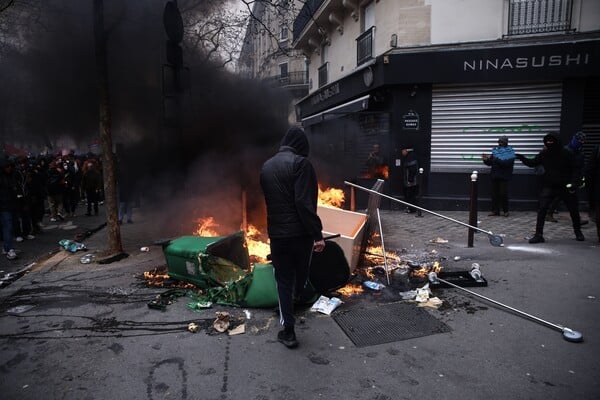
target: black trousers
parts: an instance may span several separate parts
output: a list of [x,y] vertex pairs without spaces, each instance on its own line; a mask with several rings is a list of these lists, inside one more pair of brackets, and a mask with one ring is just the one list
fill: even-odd
[[508,208],[508,181],[499,179],[492,179],[491,184],[491,194],[492,208],[492,212],[499,214],[501,209],[505,213],[509,211]]
[[314,242],[311,237],[300,237],[277,239],[270,239],[271,258],[274,268],[279,300],[280,320],[281,324],[292,328],[295,324],[294,311],[294,297],[301,295],[305,287],[308,280],[310,265]]
[[574,231],[579,231],[581,228],[581,224],[578,207],[577,193],[570,193],[566,188],[559,185],[552,185],[554,186],[544,185],[540,194],[539,207],[537,215],[536,228],[536,234],[543,235],[543,231],[546,215],[550,208],[555,198],[558,198],[564,202],[570,214]]
[[[417,204],[418,199],[417,198],[419,190],[419,186],[415,186],[405,186],[403,187],[404,193],[404,198],[407,203],[413,204],[418,206],[420,204]],[[412,212],[415,212],[417,209],[413,207],[409,206],[406,207]]]

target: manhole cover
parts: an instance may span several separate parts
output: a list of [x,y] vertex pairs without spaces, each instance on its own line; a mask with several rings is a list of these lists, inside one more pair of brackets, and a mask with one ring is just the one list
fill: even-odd
[[333,316],[334,320],[357,347],[361,347],[398,341],[440,333],[449,332],[450,328],[423,309],[418,307],[413,303],[407,303],[397,302],[366,309],[354,309],[336,312]]

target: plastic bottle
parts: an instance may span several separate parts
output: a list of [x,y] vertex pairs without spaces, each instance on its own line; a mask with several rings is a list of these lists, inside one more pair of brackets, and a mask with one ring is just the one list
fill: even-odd
[[380,290],[384,288],[385,286],[383,284],[371,281],[364,281],[363,284],[366,287],[373,290]]

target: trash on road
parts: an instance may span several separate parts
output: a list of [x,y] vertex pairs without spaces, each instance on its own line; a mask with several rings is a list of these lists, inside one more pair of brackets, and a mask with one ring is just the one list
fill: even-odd
[[95,259],[95,255],[90,253],[80,257],[80,263],[84,264],[88,264],[94,261]]
[[386,287],[385,286],[383,284],[371,281],[364,281],[363,284],[366,287],[370,289],[378,291]]
[[245,324],[241,324],[236,327],[228,331],[229,336],[237,335],[245,333]]
[[150,248],[145,246],[143,247],[141,247],[140,250],[142,252],[149,252],[150,250]]
[[420,302],[425,302],[429,300],[429,297],[431,293],[429,286],[429,282],[422,287],[416,289],[417,294],[415,298],[415,301]]
[[432,297],[427,300],[427,301],[418,303],[418,307],[427,307],[437,309],[443,304],[443,301],[437,297]]
[[23,305],[19,306],[13,307],[7,310],[7,313],[10,314],[20,314],[28,311],[35,307],[35,305]]
[[417,291],[415,290],[412,290],[408,291],[400,292],[399,295],[401,296],[402,300],[413,300],[415,299],[417,295]]
[[217,317],[213,323],[213,328],[218,332],[222,333],[228,330],[230,324],[229,319],[229,313],[225,312],[216,312],[216,317]]
[[442,237],[438,237],[433,239],[429,242],[434,243],[442,244],[447,243],[448,243],[448,240],[441,238]]
[[198,330],[198,325],[192,322],[188,324],[188,331],[192,333],[196,333]]
[[71,240],[65,239],[63,239],[59,241],[59,245],[61,246],[68,251],[72,253],[75,253],[80,250],[85,250],[86,248],[85,244],[81,243]]
[[325,296],[321,295],[315,303],[311,306],[311,311],[318,312],[328,315],[330,315],[337,307],[343,303],[340,299],[335,297],[329,298]]

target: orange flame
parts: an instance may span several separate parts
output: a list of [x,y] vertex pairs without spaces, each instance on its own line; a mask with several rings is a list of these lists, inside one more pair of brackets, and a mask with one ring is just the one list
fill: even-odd
[[424,278],[425,276],[426,278],[429,273],[430,272],[434,272],[437,274],[441,271],[442,267],[440,265],[438,261],[435,261],[431,267],[428,266],[424,266],[418,269],[412,271],[411,274],[415,276]]
[[318,205],[331,206],[329,207],[341,208],[344,203],[345,197],[343,189],[329,188],[323,190],[319,184],[318,193]]
[[220,225],[215,222],[213,217],[208,217],[204,218],[197,218],[198,228],[193,233],[194,235],[208,237],[219,236],[218,232],[214,229]]
[[351,283],[335,291],[341,294],[343,296],[349,296],[362,293],[364,292],[364,290],[361,284]]
[[262,234],[254,225],[249,225],[246,232],[246,244],[250,255],[256,258],[257,262],[262,263],[267,263],[267,257],[270,253],[270,246],[268,242],[261,241]]

